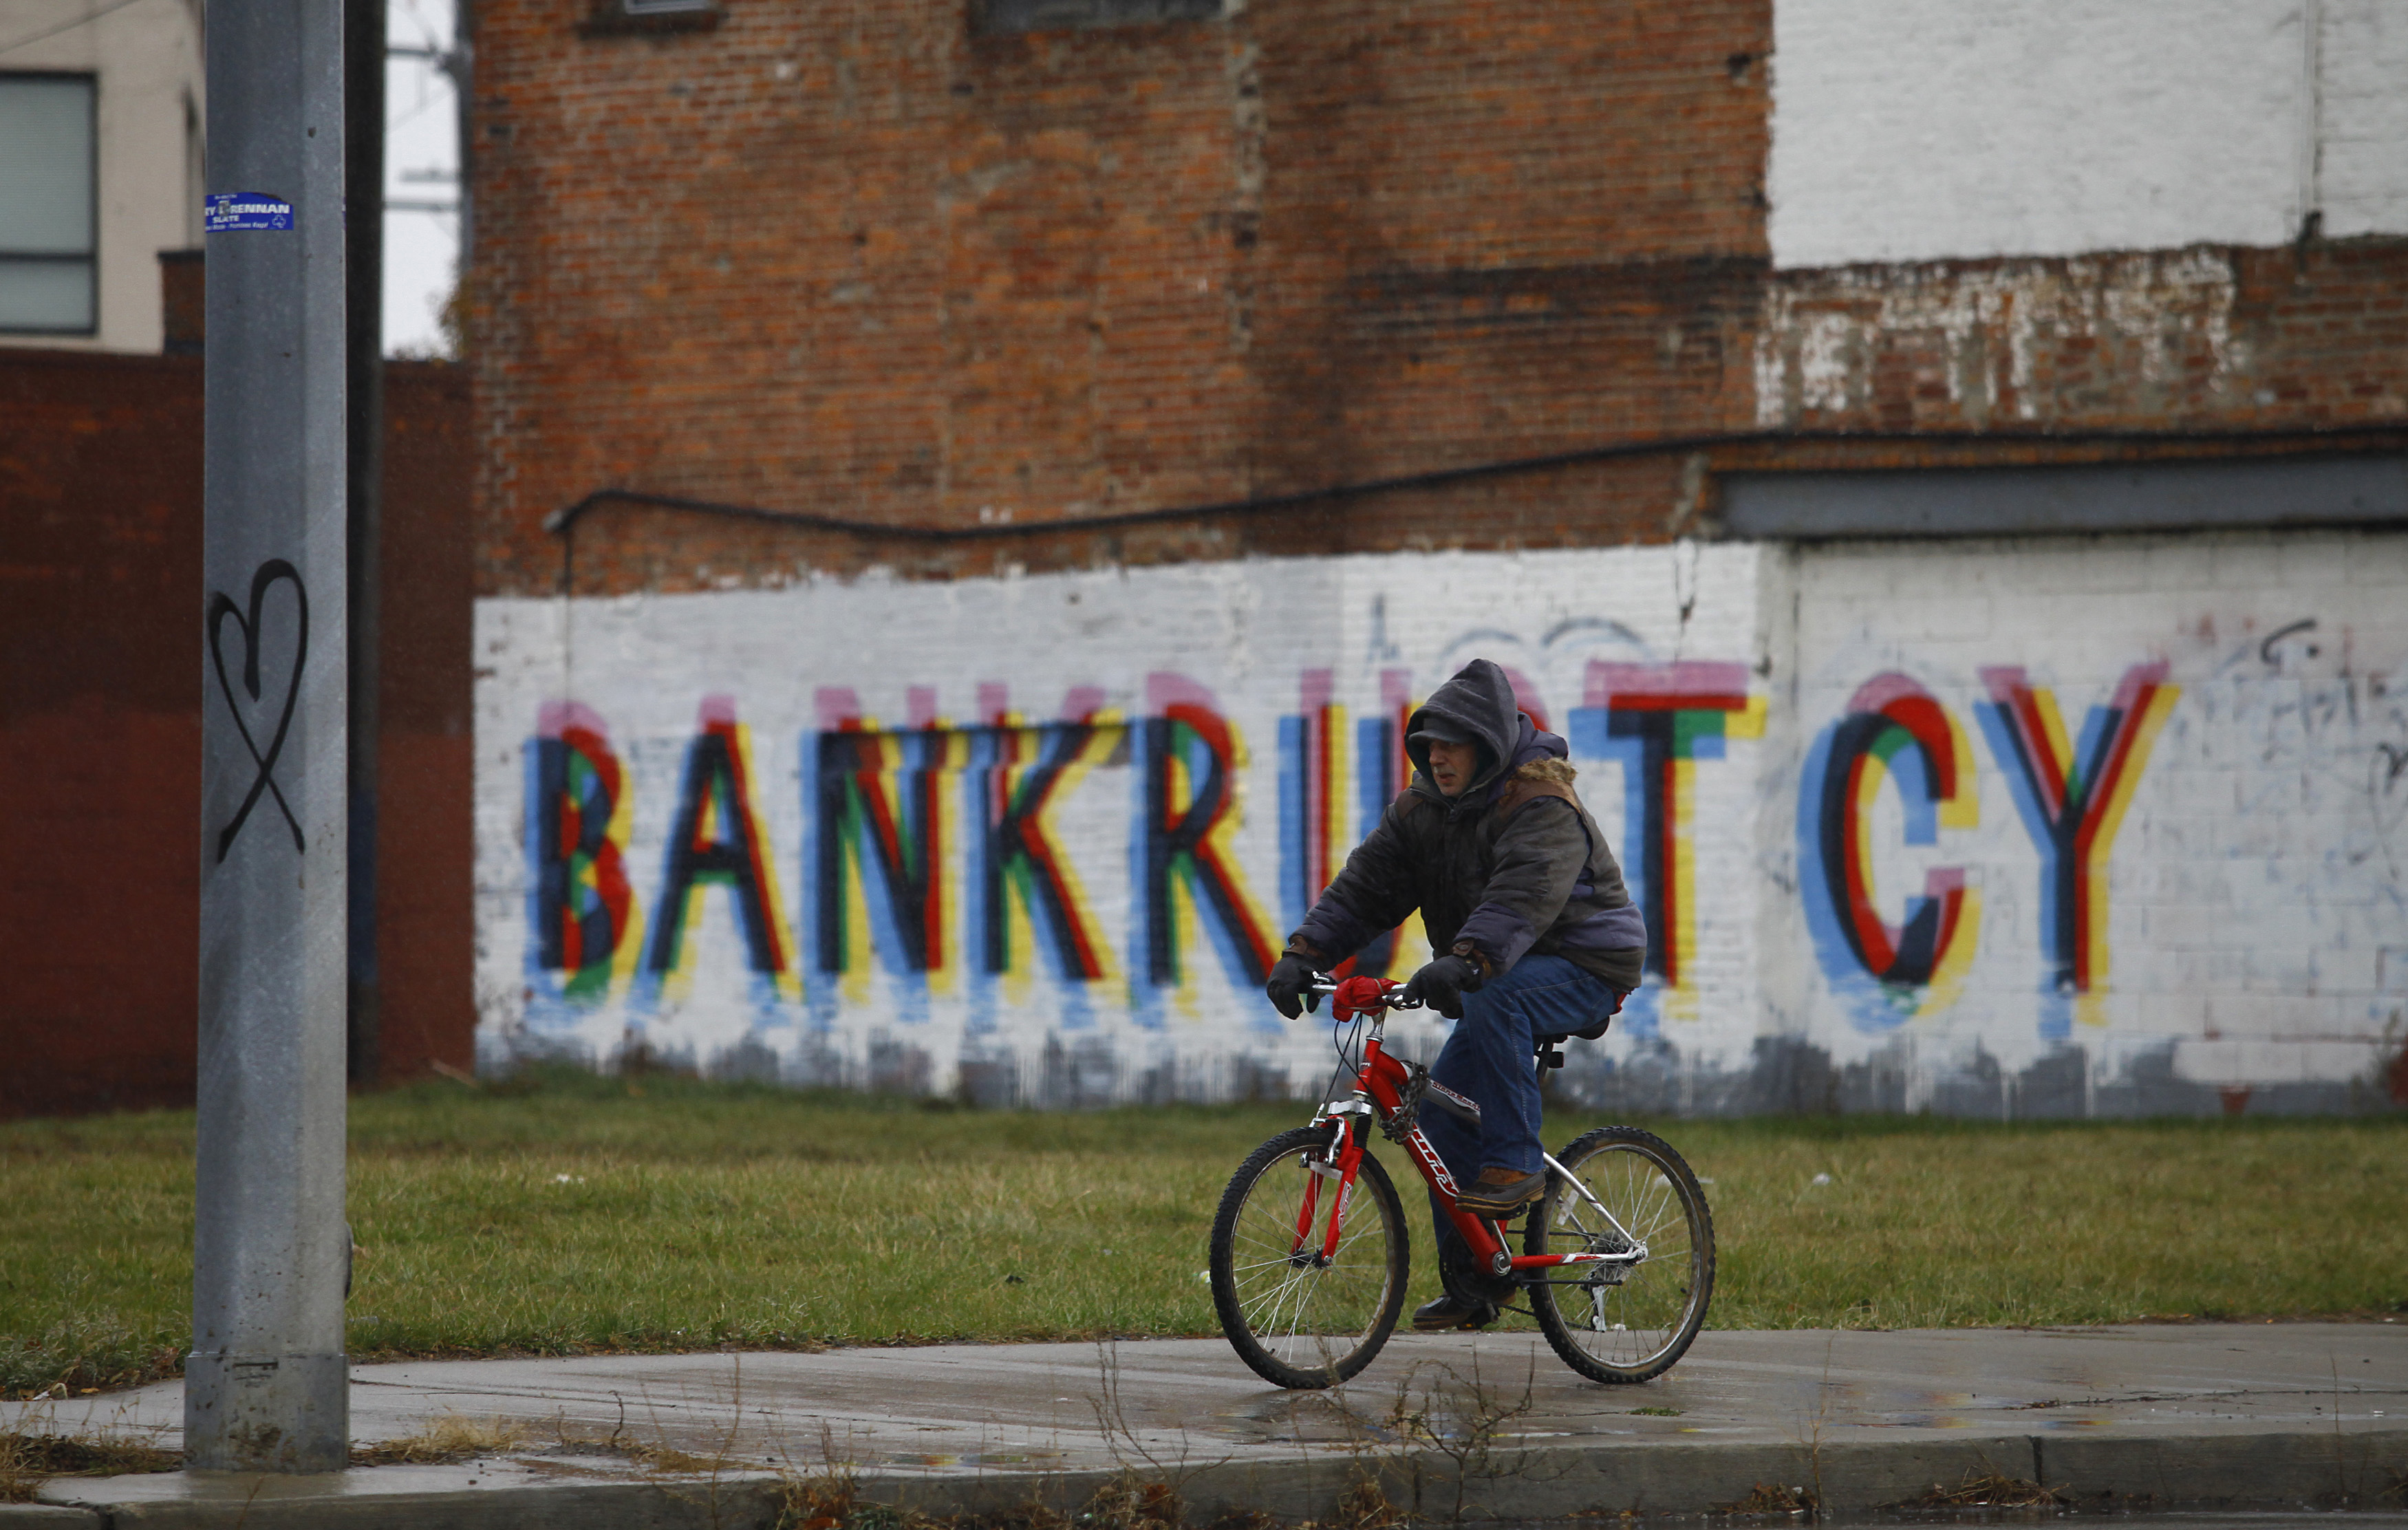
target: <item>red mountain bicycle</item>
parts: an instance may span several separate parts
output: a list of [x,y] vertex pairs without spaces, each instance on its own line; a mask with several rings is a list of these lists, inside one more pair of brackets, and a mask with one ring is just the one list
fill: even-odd
[[[1452,1175],[1415,1122],[1420,1109],[1435,1108],[1476,1124],[1479,1106],[1383,1051],[1383,1014],[1400,1008],[1396,982],[1361,976],[1337,982],[1321,976],[1311,991],[1331,995],[1334,1021],[1352,1027],[1339,1046],[1354,1085],[1350,1096],[1325,1103],[1308,1126],[1283,1133],[1257,1148],[1228,1182],[1212,1226],[1209,1272],[1216,1310],[1232,1347],[1254,1372],[1282,1388],[1322,1388],[1350,1379],[1369,1364],[1391,1336],[1405,1300],[1409,1271],[1408,1225],[1393,1182],[1367,1142],[1371,1128],[1405,1149],[1447,1211],[1491,1292],[1508,1284],[1538,1323],[1555,1352],[1580,1375],[1605,1383],[1644,1382],[1671,1367],[1700,1329],[1712,1294],[1715,1261],[1711,1213],[1694,1173],[1670,1144],[1637,1127],[1594,1129],[1547,1159],[1547,1189],[1515,1219],[1492,1223],[1455,1208]],[[1540,1065],[1560,1065],[1555,1037],[1540,1038]],[[1512,1221],[1521,1220],[1522,1254],[1511,1252]]]

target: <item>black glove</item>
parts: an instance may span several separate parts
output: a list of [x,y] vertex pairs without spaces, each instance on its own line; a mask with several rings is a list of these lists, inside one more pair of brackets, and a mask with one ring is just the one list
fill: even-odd
[[1419,969],[1405,986],[1400,998],[1407,1003],[1420,1001],[1448,1019],[1461,1019],[1461,994],[1479,990],[1484,980],[1476,965],[1465,956],[1451,953],[1439,957]]
[[1292,951],[1283,955],[1271,971],[1266,984],[1266,993],[1276,1009],[1285,1018],[1293,1020],[1305,1010],[1317,1010],[1320,994],[1308,991],[1317,973],[1305,957]]

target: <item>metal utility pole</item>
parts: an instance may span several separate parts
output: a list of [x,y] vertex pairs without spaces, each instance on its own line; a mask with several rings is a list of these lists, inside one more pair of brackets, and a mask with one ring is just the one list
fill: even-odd
[[348,355],[349,753],[349,910],[348,1072],[352,1084],[373,1086],[380,1072],[380,990],[377,921],[380,656],[380,501],[384,413],[381,326],[387,0],[342,0],[345,42],[347,350]]
[[245,0],[211,8],[208,32],[208,215],[199,1059],[193,1351],[186,1367],[185,1448],[194,1469],[307,1472],[340,1470],[348,1455],[348,1394],[342,1306],[350,1243],[344,1218],[346,945],[346,522],[343,79],[341,0]]

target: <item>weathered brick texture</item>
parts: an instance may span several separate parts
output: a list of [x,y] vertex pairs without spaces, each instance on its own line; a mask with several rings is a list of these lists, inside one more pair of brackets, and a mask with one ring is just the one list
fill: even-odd
[[1950,430],[2028,424],[2085,427],[2272,429],[2408,422],[2408,247],[2396,240],[2362,240],[2273,250],[2196,249],[2155,254],[1873,266],[1783,273],[1769,288],[1757,347],[1757,421],[1765,425]]
[[[560,0],[495,0],[480,7],[473,322],[477,358],[480,593],[550,593],[565,575],[545,515],[607,486],[918,526],[1022,524],[1239,499],[1652,438],[1795,428],[2007,430],[2064,424],[2266,430],[2408,418],[2407,241],[1773,273],[1765,236],[1771,0],[1252,0],[1226,19],[982,36],[958,0],[791,6],[733,0],[709,31],[596,36]],[[1615,543],[1687,530],[1702,474],[1735,465],[1926,460],[1893,444],[1843,459],[1749,448],[1535,473],[1262,516],[965,543],[907,543],[611,507],[578,534],[575,587],[583,592],[757,584],[882,564],[925,576],[1306,551]]]
[[[919,524],[1056,518],[1243,497],[1715,422],[1744,369],[1761,270],[1764,5],[1256,5],[1226,21],[973,37],[958,2],[785,8],[738,3],[709,35],[582,39],[558,7],[509,3],[480,10],[478,315],[486,592],[551,589],[560,555],[537,525],[543,514],[607,483]],[[580,588],[709,584],[898,559],[906,549],[645,516],[582,539]],[[1557,491],[1382,508],[1377,544],[1643,536],[1663,494],[1647,488],[1582,502],[1571,527]],[[967,572],[1008,563],[1229,556],[1259,534],[1227,523],[910,554],[913,567]],[[1329,536],[1312,516],[1270,540]]]

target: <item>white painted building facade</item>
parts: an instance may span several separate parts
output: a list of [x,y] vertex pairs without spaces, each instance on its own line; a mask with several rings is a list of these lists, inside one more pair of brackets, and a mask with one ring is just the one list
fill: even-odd
[[[1315,1090],[1333,1062],[1322,1024],[1281,1022],[1257,992],[1262,966],[1398,783],[1396,723],[1469,657],[1505,664],[1545,724],[1569,737],[1584,799],[1612,836],[1652,926],[1650,978],[1603,1042],[1576,1048],[1563,1083],[1587,1098],[1646,1109],[1876,1108],[1998,1116],[2373,1108],[2408,1094],[2408,478],[2358,463],[2345,493],[2311,472],[2272,492],[2032,479],[2000,522],[2036,534],[1984,540],[1959,509],[1926,507],[1946,539],[1740,540],[1537,551],[1255,560],[939,583],[826,579],[711,593],[481,600],[477,623],[479,1038],[486,1064],[552,1052],[604,1062],[633,1044],[714,1071],[1052,1105]],[[2385,0],[2173,0],[1970,7],[1895,0],[1778,0],[1769,191],[1772,266],[1742,415],[1771,432],[1867,408],[1883,335],[1937,335],[1935,386],[1973,422],[2048,423],[2028,351],[2092,337],[2136,395],[2195,385],[2222,410],[2252,408],[2234,336],[2238,249],[2408,233],[2408,7]],[[1401,1022],[1406,1051],[1430,1055],[1443,1028]],[[1410,925],[1384,960],[1400,976],[1418,955]]]
[[2201,244],[2278,247],[2298,237],[2311,213],[2326,238],[2408,233],[2408,12],[2394,0],[2022,0],[1981,7],[1924,0],[1778,0],[1774,6],[1773,132],[1768,182],[1772,258],[1781,268],[2174,249]]
[[[1665,950],[1607,1042],[1579,1051],[1568,1084],[1658,1108],[1761,1108],[1828,1087],[1855,1105],[1983,1114],[2208,1108],[2234,1089],[2304,1109],[2374,1100],[2408,1028],[2408,541],[2332,533],[1787,550],[1774,543],[1244,562],[937,585],[865,582],[610,600],[485,602],[479,622],[480,989],[488,1057],[552,1051],[606,1059],[630,1041],[711,1069],[1054,1103],[1315,1088],[1331,1057],[1322,1024],[1282,1022],[1256,991],[1264,961],[1393,790],[1395,719],[1471,656],[1507,665],[1531,708],[1570,739],[1584,799],[1612,837]],[[1198,836],[1182,820],[1226,785],[1225,806]],[[1055,762],[1068,765],[1034,809],[1023,794]],[[1149,779],[1167,751],[1177,780],[1150,799]],[[1415,1021],[1407,1039],[1427,1054],[1439,1030]]]
[[80,0],[0,0],[0,345],[157,352],[164,339],[160,252],[194,249],[201,244],[206,96],[201,0],[137,0],[123,6],[94,6]]

